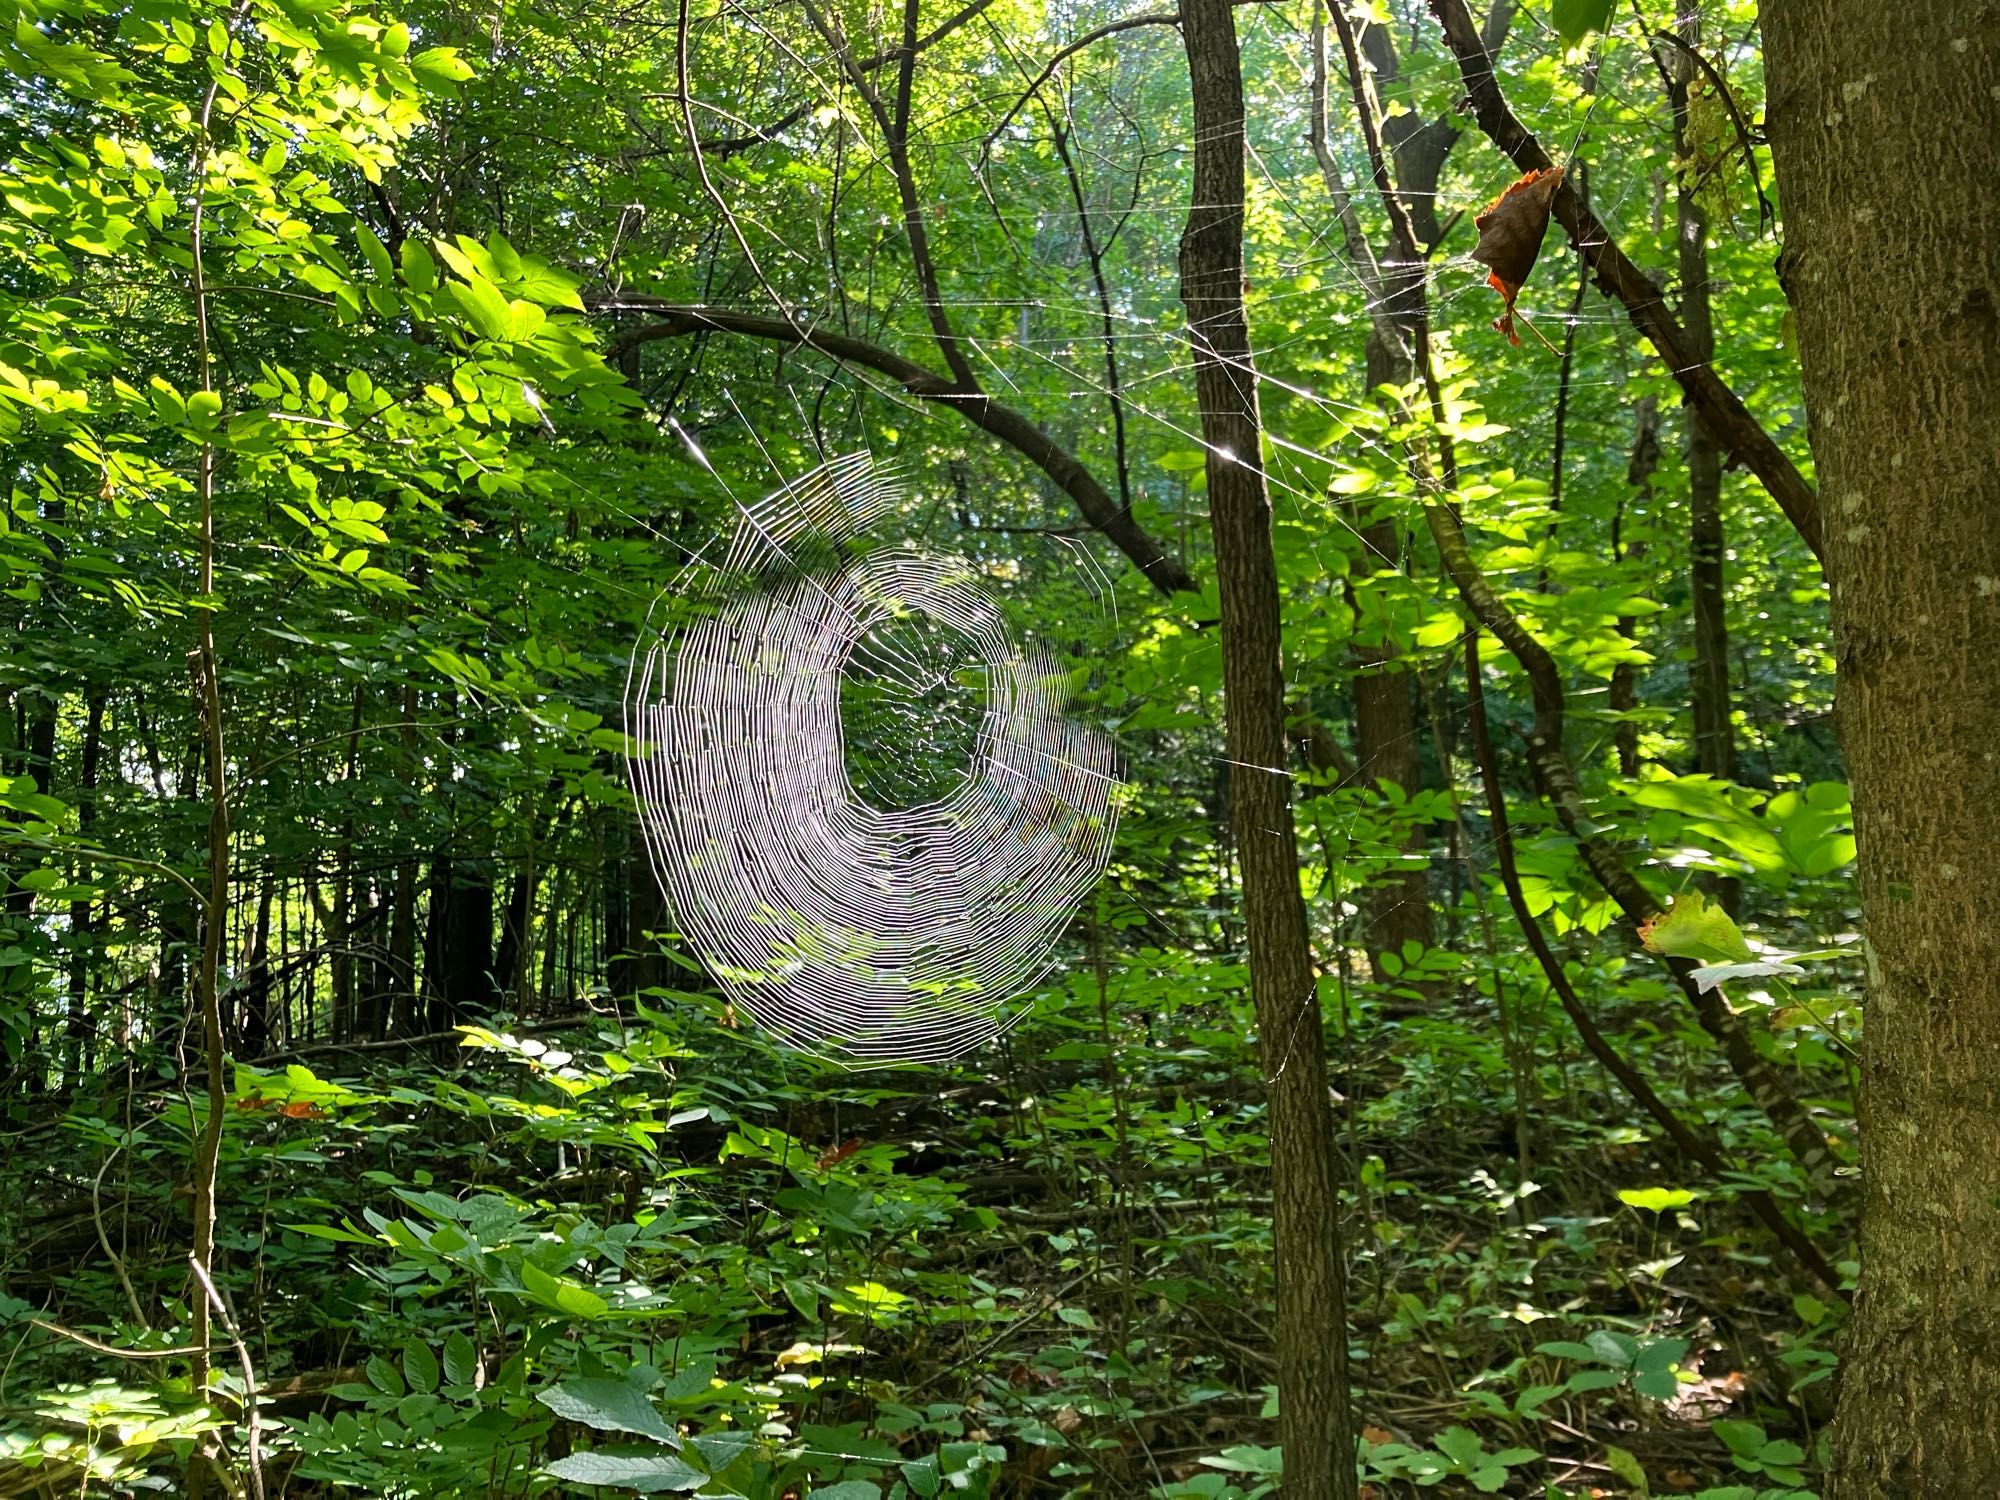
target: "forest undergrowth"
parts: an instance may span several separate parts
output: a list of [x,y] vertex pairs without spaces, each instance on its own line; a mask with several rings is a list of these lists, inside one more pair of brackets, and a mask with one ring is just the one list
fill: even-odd
[[[266,1484],[285,1493],[527,1495],[559,1476],[657,1489],[695,1488],[715,1473],[745,1494],[1096,1494],[1259,1495],[1272,1481],[1268,1161],[1226,969],[1207,972],[1208,994],[1151,1017],[1121,1009],[1150,983],[1139,963],[1098,1026],[1048,1006],[1008,1038],[1000,1066],[846,1075],[727,1027],[716,1005],[660,992],[595,1016],[484,1026],[413,1048],[320,1048],[235,1072],[221,1171],[232,1218],[216,1271],[259,1385]],[[1724,1187],[1705,1189],[1625,1122],[1604,1074],[1534,1014],[1509,1018],[1522,1041],[1511,1065],[1491,999],[1455,975],[1431,975],[1421,990],[1366,986],[1331,1037],[1351,1198],[1353,1350],[1372,1492],[1611,1494],[1803,1495],[1826,1405],[1838,1302],[1808,1292]],[[191,1401],[157,1317],[184,1285],[185,1081],[130,1078],[73,1098],[61,1120],[14,1135],[7,1177],[8,1460],[0,1494],[139,1487],[201,1425],[228,1418],[244,1377],[229,1361],[217,1410]],[[1647,1063],[1683,1090],[1712,1089],[1713,1066],[1673,1027],[1648,1027]],[[1724,1129],[1750,1140],[1758,1123],[1741,1111]]]

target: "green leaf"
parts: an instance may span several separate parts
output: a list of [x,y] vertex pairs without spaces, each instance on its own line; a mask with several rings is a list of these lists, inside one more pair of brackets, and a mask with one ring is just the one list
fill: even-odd
[[1671,1370],[1662,1371],[1657,1370],[1642,1372],[1634,1376],[1631,1383],[1634,1390],[1640,1394],[1654,1400],[1664,1401],[1672,1399],[1679,1391],[1679,1382]]
[[444,1348],[443,1370],[447,1383],[457,1386],[468,1386],[475,1383],[479,1367],[477,1351],[471,1339],[462,1332],[454,1332],[447,1339]]
[[1667,1338],[1648,1343],[1640,1349],[1633,1363],[1636,1369],[1649,1372],[1670,1371],[1686,1354],[1691,1346],[1690,1340],[1679,1338]]
[[1544,1403],[1565,1392],[1566,1387],[1559,1385],[1534,1385],[1523,1390],[1514,1403],[1514,1411],[1522,1416],[1539,1419],[1545,1415],[1539,1409]]
[[881,1492],[880,1485],[873,1482],[858,1480],[845,1480],[834,1484],[810,1488],[806,1492],[807,1500],[880,1500]]
[[1633,1488],[1639,1496],[1646,1496],[1650,1494],[1649,1482],[1643,1466],[1631,1452],[1614,1445],[1607,1445],[1605,1452],[1605,1463],[1617,1477]]
[[666,1382],[659,1392],[659,1397],[662,1401],[679,1403],[695,1399],[706,1395],[712,1387],[715,1371],[714,1360],[704,1359],[695,1361]]
[[1718,1419],[1710,1423],[1710,1431],[1726,1445],[1733,1454],[1742,1457],[1755,1458],[1761,1451],[1766,1441],[1764,1429],[1757,1423],[1733,1419]]
[[1608,23],[1614,8],[1614,0],[1552,0],[1552,21],[1566,46],[1575,46],[1593,31],[1602,30]]
[[1634,1363],[1638,1348],[1637,1341],[1629,1336],[1610,1330],[1597,1330],[1588,1335],[1586,1341],[1600,1363],[1619,1369],[1630,1368]]
[[677,1449],[681,1443],[673,1428],[653,1406],[643,1386],[633,1380],[602,1377],[576,1377],[536,1392],[537,1400],[561,1417],[599,1430],[626,1432],[650,1437]]
[[1595,1351],[1587,1345],[1574,1341],[1552,1341],[1536,1345],[1536,1352],[1560,1358],[1593,1362],[1597,1357]]
[[1708,963],[1750,963],[1756,958],[1736,924],[1723,907],[1710,905],[1700,891],[1687,891],[1674,896],[1667,912],[1654,915],[1640,927],[1640,937],[1647,950],[1664,956],[1685,958]]
[[688,1442],[713,1474],[721,1474],[757,1441],[754,1433],[738,1430],[722,1430],[691,1437]]
[[700,1487],[710,1477],[671,1455],[602,1450],[593,1450],[560,1458],[547,1466],[545,1472],[555,1477],[586,1485],[607,1485],[643,1493],[691,1491]]
[[474,272],[467,280],[450,283],[447,290],[451,302],[481,337],[496,341],[507,341],[513,337],[514,320],[509,301],[492,282]]
[[1432,616],[1417,629],[1414,642],[1420,647],[1438,647],[1457,641],[1465,632],[1465,625],[1456,615],[1447,613]]
[[364,257],[378,280],[388,284],[394,282],[394,267],[385,245],[367,225],[357,222],[353,225],[356,238]]
[[546,1305],[578,1317],[594,1320],[605,1315],[609,1306],[602,1297],[582,1286],[554,1276],[525,1260],[521,1267],[521,1277],[524,1289],[536,1300]]
[[438,1361],[426,1343],[420,1339],[412,1339],[405,1347],[403,1362],[403,1374],[411,1390],[421,1393],[432,1393],[438,1385],[439,1368]]
[[1433,1446],[1460,1468],[1467,1468],[1482,1456],[1484,1450],[1482,1441],[1474,1432],[1462,1426],[1453,1426],[1438,1434],[1433,1440]]
[[407,238],[400,249],[403,280],[412,292],[427,296],[435,292],[438,286],[438,273],[436,260],[420,241]]
[[420,79],[437,87],[445,87],[474,77],[474,69],[462,59],[454,47],[434,47],[409,58],[409,66]]
[[389,1360],[378,1354],[370,1357],[363,1368],[370,1383],[380,1392],[398,1398],[406,1393],[406,1386],[400,1373]]

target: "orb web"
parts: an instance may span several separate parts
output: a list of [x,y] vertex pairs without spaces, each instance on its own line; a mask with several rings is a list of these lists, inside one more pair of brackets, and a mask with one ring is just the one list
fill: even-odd
[[977,565],[961,557],[894,547],[862,552],[857,543],[900,502],[894,485],[864,454],[837,459],[741,511],[725,553],[660,600],[634,653],[628,689],[629,767],[646,844],[685,939],[731,998],[791,1045],[860,1065],[940,1060],[981,1045],[1019,1018],[1019,1000],[1048,970],[1068,915],[1104,872],[1114,836],[1121,782],[1110,736],[1066,714],[1066,678],[1049,652],[1022,643],[1009,629]]

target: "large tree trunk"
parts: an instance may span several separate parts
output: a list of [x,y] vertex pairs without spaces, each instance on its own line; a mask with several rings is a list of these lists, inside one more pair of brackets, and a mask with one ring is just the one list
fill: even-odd
[[1220,603],[1227,746],[1252,986],[1269,1107],[1274,1203],[1275,1324],[1286,1495],[1316,1500],[1355,1495],[1354,1447],[1348,1406],[1344,1277],[1339,1239],[1332,1130],[1315,975],[1301,893],[1286,740],[1279,597],[1270,503],[1261,462],[1258,396],[1242,296],[1245,138],[1242,82],[1231,0],[1186,0],[1181,11],[1193,101],[1193,198],[1180,250],[1181,285],[1195,361]]
[[1860,1276],[1834,1439],[1833,1500],[2000,1495],[2000,1019],[2000,863],[1990,825],[2000,798],[2000,718],[1991,677],[2000,653],[2000,123],[2000,11],[1955,0],[1887,7],[1870,0],[1765,0],[1761,14],[1770,91],[1769,122],[1787,224],[1781,272],[1796,315],[1810,434],[1823,495],[1839,676],[1838,715],[1853,785],[1868,961]]

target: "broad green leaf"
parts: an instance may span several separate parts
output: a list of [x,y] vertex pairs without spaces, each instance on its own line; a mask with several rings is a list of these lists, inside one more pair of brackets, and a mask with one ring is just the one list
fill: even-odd
[[1591,32],[1604,29],[1608,23],[1614,9],[1615,0],[1552,0],[1552,18],[1558,33],[1567,46],[1573,46],[1585,39]]
[[577,1317],[593,1320],[605,1315],[609,1306],[601,1296],[580,1285],[554,1276],[529,1262],[522,1262],[520,1274],[524,1289],[539,1302]]
[[650,1437],[675,1448],[681,1447],[677,1433],[651,1403],[644,1387],[633,1380],[604,1377],[575,1377],[536,1392],[537,1400],[561,1417],[599,1430],[626,1432]]
[[443,1368],[447,1383],[458,1386],[467,1386],[475,1383],[479,1368],[477,1351],[471,1339],[464,1333],[455,1331],[447,1339],[444,1347]]
[[1536,1345],[1536,1352],[1560,1358],[1575,1360],[1592,1361],[1597,1358],[1596,1352],[1584,1343],[1573,1341],[1552,1341]]
[[406,1393],[406,1387],[400,1372],[389,1360],[378,1354],[370,1357],[364,1365],[364,1371],[370,1383],[378,1390],[387,1395],[399,1397]]
[[420,79],[437,87],[445,87],[474,77],[474,69],[461,58],[455,47],[436,47],[423,51],[408,59],[409,66]]
[[1749,963],[1756,958],[1733,919],[1718,905],[1710,905],[1701,892],[1690,890],[1674,896],[1667,912],[1655,915],[1640,927],[1640,937],[1647,950],[1665,956],[1686,958],[1707,963]]
[[1719,1419],[1710,1423],[1710,1432],[1728,1447],[1734,1455],[1755,1458],[1766,1443],[1765,1429],[1757,1423],[1736,1419]]
[[493,283],[475,272],[467,279],[450,283],[446,291],[452,303],[481,337],[496,341],[506,341],[513,337],[514,319],[508,300]]
[[672,1455],[605,1450],[592,1450],[563,1457],[546,1466],[545,1473],[580,1484],[610,1486],[642,1493],[683,1492],[698,1489],[710,1477]]
[[436,1357],[423,1339],[412,1339],[405,1347],[402,1369],[405,1379],[412,1390],[421,1393],[433,1392],[438,1385],[439,1367]]
[[1605,1463],[1617,1477],[1632,1487],[1639,1496],[1650,1496],[1649,1482],[1643,1465],[1631,1452],[1615,1445],[1607,1445],[1605,1451]]
[[1484,1446],[1477,1434],[1462,1426],[1453,1426],[1445,1430],[1432,1439],[1433,1446],[1455,1464],[1463,1468],[1469,1467],[1484,1453]]

